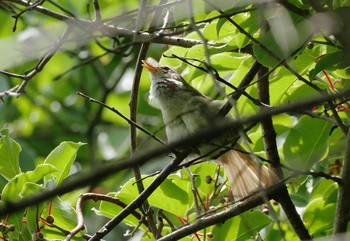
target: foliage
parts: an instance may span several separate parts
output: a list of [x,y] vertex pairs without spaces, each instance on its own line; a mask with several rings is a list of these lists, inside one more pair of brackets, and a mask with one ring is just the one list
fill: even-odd
[[[157,142],[148,132],[165,141],[164,125],[160,112],[148,104],[149,76],[141,71],[140,60],[150,56],[176,68],[190,84],[211,98],[228,100],[257,62],[268,69],[269,103],[260,104],[262,75],[260,71],[235,102],[230,114],[239,116],[246,128],[247,138],[242,138],[242,145],[264,160],[271,158],[265,151],[267,144],[276,141],[278,154],[290,197],[296,207],[309,234],[315,238],[338,234],[337,223],[343,210],[348,217],[350,209],[340,210],[341,192],[346,185],[346,162],[350,157],[344,151],[350,142],[347,138],[350,110],[348,93],[350,76],[349,67],[350,56],[348,11],[350,4],[349,0],[317,1],[280,1],[276,2],[246,1],[214,1],[204,0],[182,1],[118,1],[43,1],[31,2],[6,0],[0,2],[0,49],[2,56],[0,63],[0,167],[1,181],[0,231],[2,240],[94,240],[97,230],[105,228],[106,218],[113,219],[138,200],[141,189],[151,187],[160,175],[154,172],[164,168],[173,158],[166,146]],[[170,240],[172,234],[191,228],[196,231],[181,236],[181,240],[299,240],[301,236],[283,206],[264,195],[264,206],[256,204],[251,209],[247,198],[235,203],[222,168],[212,162],[204,162],[185,168],[173,168],[171,174],[152,191],[146,202],[138,203],[136,210],[132,210],[113,231],[108,230],[110,240],[128,240],[135,236],[142,240]],[[268,130],[260,123],[243,122],[252,117],[262,122],[261,115],[265,110],[283,106],[283,110],[272,116],[274,130]],[[40,199],[40,194],[47,194],[66,186],[61,193]],[[266,140],[266,131],[276,134],[274,140]],[[81,189],[83,177],[92,177]],[[142,174],[142,180],[136,181],[139,166]],[[38,197],[38,201],[29,206],[25,203]],[[98,99],[111,109],[96,104]],[[135,121],[140,127],[134,135]],[[292,107],[296,103],[303,108]]]

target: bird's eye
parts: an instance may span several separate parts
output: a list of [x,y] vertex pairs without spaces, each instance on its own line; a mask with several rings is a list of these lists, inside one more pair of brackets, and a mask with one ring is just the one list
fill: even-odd
[[167,66],[162,66],[161,69],[165,71],[167,71],[171,70],[171,68]]

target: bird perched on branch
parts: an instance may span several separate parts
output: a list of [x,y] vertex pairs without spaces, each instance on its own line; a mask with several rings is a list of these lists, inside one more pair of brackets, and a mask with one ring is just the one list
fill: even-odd
[[[169,142],[178,141],[210,126],[217,121],[224,120],[217,115],[224,103],[223,101],[214,100],[202,94],[185,81],[179,73],[171,67],[161,65],[151,57],[142,61],[144,66],[150,74],[151,79],[150,96],[150,102],[161,110],[164,122],[166,126],[166,133]],[[274,173],[248,153],[238,144],[229,143],[233,137],[237,136],[237,132],[231,131],[219,137],[214,138],[211,140],[204,140],[197,148],[202,156],[213,151],[210,156],[215,158],[217,163],[223,166],[230,182],[232,192],[235,197],[241,197],[245,196],[261,187],[267,187],[277,181],[277,177]],[[223,117],[227,120],[231,117]]]

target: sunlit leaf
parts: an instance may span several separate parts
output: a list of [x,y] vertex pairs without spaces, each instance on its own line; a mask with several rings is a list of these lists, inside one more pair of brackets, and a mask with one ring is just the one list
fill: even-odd
[[326,205],[324,200],[321,198],[317,198],[319,199],[315,199],[309,203],[304,212],[303,216],[303,220],[307,229],[308,229],[311,235],[315,235],[322,232],[329,231],[330,231],[333,225],[335,212],[335,205],[334,203]]
[[322,160],[326,154],[328,150],[328,138],[332,125],[328,122],[319,119],[315,119],[310,117],[305,116],[300,119],[298,123],[294,128],[290,130],[283,147],[284,157],[285,162],[288,167],[296,168],[298,170],[309,170],[317,162]]
[[12,179],[15,176],[21,172],[19,165],[19,154],[21,150],[21,146],[15,141],[9,137],[9,130],[7,129],[2,129],[0,132],[0,174],[8,180]]
[[26,189],[26,183],[31,183],[29,182],[35,183],[39,181],[47,175],[51,174],[55,172],[56,172],[60,171],[52,165],[50,164],[41,164],[37,166],[35,170],[21,173],[17,175],[8,182],[7,184],[4,188],[2,194],[2,199],[6,201],[16,201],[23,197],[23,193]]
[[[50,153],[47,157],[44,163],[49,164],[50,164],[60,171],[52,174],[52,176],[56,185],[59,185],[69,174],[72,165],[76,157],[76,154],[79,149],[85,143],[78,143],[66,141],[67,142],[63,142]],[[45,181],[48,182],[47,178]]]
[[212,232],[213,237],[212,241],[217,241],[248,240],[252,237],[257,236],[257,232],[258,232],[265,227],[271,223],[272,221],[268,216],[259,211],[255,210],[251,210],[244,213],[238,216],[232,218],[221,224],[218,224],[213,227]]
[[331,67],[335,68],[342,64],[345,64],[345,54],[342,52],[337,52],[333,53],[327,54],[321,57],[320,58],[317,62],[314,69],[310,70],[309,76],[310,80],[313,80],[317,74],[323,70],[329,69]]
[[[150,205],[154,206],[158,208],[166,210],[179,216],[184,216],[186,213],[190,204],[189,201],[189,195],[186,190],[181,189],[180,187],[173,183],[171,179],[166,179],[152,194],[148,199]],[[130,203],[139,195],[136,184],[134,184],[135,180],[131,179],[125,184],[116,196],[126,203]],[[146,188],[156,177],[148,177],[143,181]]]

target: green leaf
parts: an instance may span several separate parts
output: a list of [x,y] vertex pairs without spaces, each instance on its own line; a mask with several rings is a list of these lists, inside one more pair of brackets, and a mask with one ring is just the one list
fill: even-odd
[[[56,169],[60,171],[61,172],[56,172],[52,174],[55,184],[58,185],[63,182],[64,179],[69,175],[71,167],[76,157],[76,154],[79,149],[82,145],[86,145],[83,143],[78,143],[68,141],[64,142],[63,142],[57,147],[49,154],[44,162],[44,163],[53,165]],[[45,185],[48,181],[48,179],[45,179]]]
[[[54,224],[61,228],[65,230],[72,230],[77,224],[77,219],[75,209],[70,206],[57,197],[52,200],[52,205],[50,210],[50,202],[48,201],[38,206],[32,206],[27,209],[27,215],[26,213],[28,229],[31,230],[35,230],[37,223],[37,216],[45,219],[50,214],[54,219]],[[42,223],[40,221],[40,225],[44,227],[41,230],[46,240],[64,240],[65,234],[59,230],[53,227],[49,227],[48,225],[41,225]],[[75,235],[80,237],[83,231]],[[78,240],[77,238],[72,240]]]
[[338,190],[338,186],[335,182],[331,180],[323,179],[315,185],[311,193],[310,200],[311,200],[319,198],[323,198],[324,201],[328,200],[331,195]]
[[[43,207],[49,203],[49,201],[44,201],[46,202],[41,203],[38,205],[31,206],[26,209],[26,224],[28,229],[32,231],[37,229],[36,228],[38,220],[42,215],[42,213]],[[32,193],[38,193],[47,190],[40,185],[32,183],[31,183],[27,185],[31,187]]]
[[253,237],[262,229],[273,222],[269,217],[260,211],[256,210],[252,210],[244,213],[238,216],[232,218],[228,220],[222,224],[217,224],[213,227],[212,232],[213,237],[212,241],[227,241],[238,240],[236,241],[243,240],[251,240],[251,237]]
[[[186,190],[184,190],[178,186],[172,181],[170,176],[156,189],[148,199],[150,205],[154,206],[161,209],[165,210],[179,216],[183,216],[187,213],[189,205],[191,204],[189,201],[189,195]],[[133,201],[139,194],[136,183],[134,185],[135,179],[133,178],[126,183],[118,193],[117,196],[119,198],[127,204]],[[145,188],[157,177],[149,177],[143,181]]]
[[[119,205],[109,202],[105,201],[101,201],[98,211],[97,209],[93,209],[97,215],[104,216],[109,218],[113,218],[114,217],[125,208],[124,207],[123,205]],[[139,225],[140,221],[139,219],[132,214],[127,217],[122,222],[130,226],[134,226],[135,227]],[[107,195],[112,197],[117,198],[117,193],[108,193]],[[145,225],[141,225],[140,228],[145,231],[148,229]],[[141,216],[140,212],[134,211],[137,213]]]
[[39,164],[34,171],[30,171],[18,174],[7,183],[3,190],[2,195],[2,199],[5,201],[16,201],[23,197],[24,192],[27,192],[26,184],[29,183],[36,183],[41,180],[45,176],[58,171],[53,165],[49,164]]
[[338,65],[345,62],[346,61],[346,57],[344,52],[341,51],[333,53],[327,54],[326,54],[320,58],[316,64],[314,69],[310,70],[309,76],[310,80],[313,80],[318,73],[330,67],[337,67],[337,65]]
[[21,172],[19,165],[19,154],[21,151],[21,146],[15,141],[9,137],[9,130],[7,129],[4,129],[0,130],[0,174],[5,178],[8,180],[12,179],[15,176]]
[[[55,224],[65,230],[72,230],[77,224],[77,215],[75,209],[62,200],[58,197],[52,200],[52,205],[51,214],[54,218],[54,224]],[[43,217],[47,217],[49,212],[49,207],[47,204],[46,206],[43,213]],[[52,230],[52,228],[47,227],[44,229],[48,230]],[[62,236],[62,232],[58,232],[61,234]],[[83,233],[85,233],[84,230]]]
[[328,151],[328,139],[332,125],[328,122],[318,119],[305,116],[299,120],[296,126],[292,129],[290,131],[283,146],[284,159],[288,167],[295,168],[299,170],[309,170],[317,162],[324,158]]
[[309,231],[311,235],[315,235],[318,233],[330,231],[332,228],[334,219],[335,211],[335,204],[333,203],[326,205],[324,200],[323,198],[313,199],[306,208],[303,215],[303,220],[306,227]]
[[13,240],[26,241],[31,240],[31,235],[28,230],[26,225],[23,223],[23,219],[25,212],[25,210],[14,213],[11,213],[9,216],[8,221],[7,219],[8,224],[11,224],[15,226],[15,231],[13,232],[9,232],[9,239],[7,240]]

